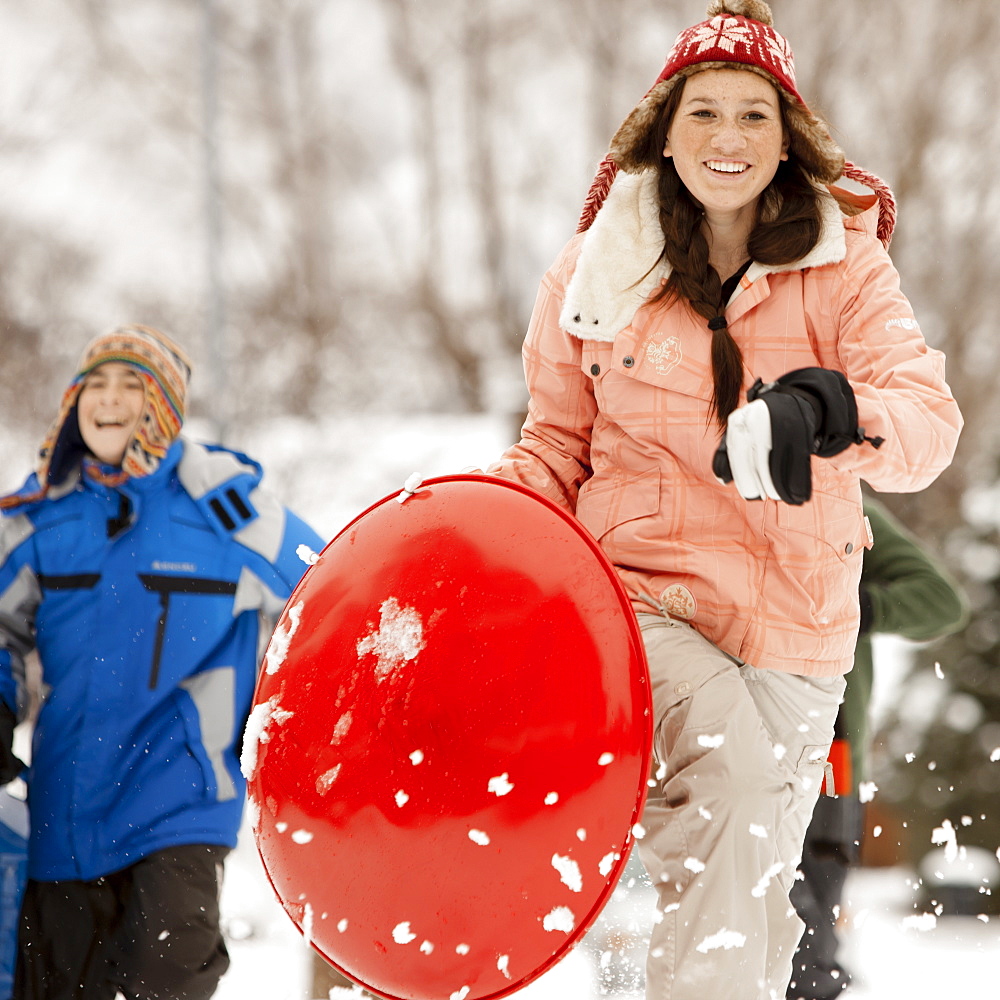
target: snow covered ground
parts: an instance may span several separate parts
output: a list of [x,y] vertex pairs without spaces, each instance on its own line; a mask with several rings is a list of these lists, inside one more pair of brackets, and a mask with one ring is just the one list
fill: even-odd
[[[975,917],[942,917],[922,930],[903,922],[912,914],[911,873],[901,868],[858,870],[852,876],[847,887],[845,957],[858,982],[844,1000],[885,1000],[890,997],[911,1000],[949,1000],[954,997],[982,1000],[1000,995],[1000,920],[984,921]],[[269,888],[249,833],[229,861],[222,903],[233,964],[220,986],[216,1000],[246,1000],[265,996],[270,1000],[328,1000],[311,995],[311,954]],[[580,947],[547,974],[515,995],[522,1000],[599,1000],[594,955]],[[635,1000],[635,994],[617,994]]]

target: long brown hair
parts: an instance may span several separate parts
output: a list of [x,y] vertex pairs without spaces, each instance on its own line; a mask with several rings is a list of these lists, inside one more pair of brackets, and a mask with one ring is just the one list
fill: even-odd
[[[729,415],[738,405],[743,382],[742,353],[728,330],[723,314],[725,303],[721,302],[722,279],[709,261],[709,244],[702,229],[703,209],[681,181],[672,159],[662,156],[667,134],[683,93],[684,82],[680,82],[667,97],[650,133],[642,162],[658,171],[659,220],[665,237],[661,258],[671,266],[671,275],[652,301],[668,298],[684,299],[707,322],[712,332],[711,354],[714,386],[710,413],[724,429]],[[787,264],[804,256],[818,243],[821,217],[818,192],[792,154],[780,163],[774,178],[758,199],[756,220],[746,246],[750,259],[768,265]],[[780,93],[783,118],[785,100]]]

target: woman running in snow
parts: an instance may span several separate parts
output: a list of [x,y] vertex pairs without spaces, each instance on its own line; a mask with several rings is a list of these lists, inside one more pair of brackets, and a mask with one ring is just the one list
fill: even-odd
[[[660,897],[647,963],[647,997],[659,1000],[745,1000],[784,997],[802,924],[788,901],[806,826],[824,781],[828,749],[859,629],[858,580],[869,537],[862,510],[861,480],[880,491],[922,490],[950,463],[963,420],[944,378],[944,358],[926,345],[886,250],[894,222],[894,201],[884,184],[845,161],[825,124],[809,110],[796,88],[791,51],[761,0],[713,0],[707,20],[681,32],[656,83],[616,132],[586,202],[580,227],[543,280],[523,350],[530,405],[521,438],[490,471],[534,487],[575,513],[599,540],[631,594],[644,637],[652,681],[656,770],[638,848]],[[835,185],[843,175],[866,184],[874,193],[859,196]]]

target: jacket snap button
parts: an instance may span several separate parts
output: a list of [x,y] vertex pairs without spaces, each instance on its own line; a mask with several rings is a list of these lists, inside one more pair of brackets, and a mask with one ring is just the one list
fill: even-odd
[[854,549],[854,543],[848,542],[845,548],[845,552],[849,555],[853,553]]
[[600,365],[596,363],[592,364],[590,371],[592,375],[597,376],[600,372]]
[[687,681],[682,681],[675,686],[675,694],[682,696],[691,692],[691,684]]
[[625,356],[623,359],[623,365],[628,368],[633,367],[635,362],[633,356]]

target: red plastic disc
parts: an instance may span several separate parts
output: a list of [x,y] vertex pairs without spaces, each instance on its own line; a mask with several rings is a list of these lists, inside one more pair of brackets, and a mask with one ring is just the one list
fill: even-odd
[[555,964],[585,932],[610,894],[626,859],[645,794],[651,739],[648,674],[636,620],[614,569],[591,536],[566,512],[534,491],[492,476],[453,476],[430,480],[414,493],[389,496],[355,519],[328,545],[287,603],[265,657],[245,740],[244,769],[250,778],[251,822],[266,871],[284,908],[325,960],[375,994],[395,1000],[496,999],[517,990]]

